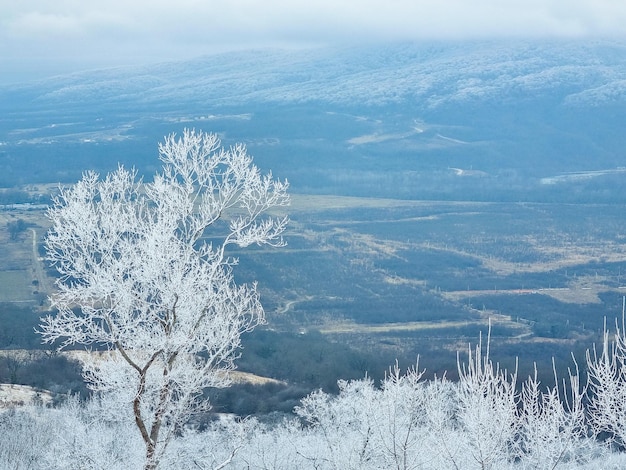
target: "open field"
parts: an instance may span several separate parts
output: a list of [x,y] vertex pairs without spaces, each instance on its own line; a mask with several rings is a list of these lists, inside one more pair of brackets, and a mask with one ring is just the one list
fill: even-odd
[[473,326],[477,326],[482,327],[489,326],[491,320],[493,324],[497,323],[518,329],[514,337],[521,338],[528,334],[529,329],[526,325],[514,323],[503,319],[496,315],[491,316],[491,317],[474,321],[460,321],[452,322],[448,321],[434,322],[414,322],[375,324],[340,323],[325,325],[318,330],[321,334],[344,334],[348,333],[363,334],[393,333],[400,332],[426,332],[434,330],[441,330],[464,329]]
[[[33,209],[26,206],[22,209],[18,206],[0,211],[0,302],[6,302],[39,305],[45,293],[51,289],[52,280],[47,277],[39,249],[42,240],[42,236],[47,228],[47,221],[43,208]],[[23,223],[23,229],[12,238],[7,225],[17,221]]]
[[0,283],[3,287],[1,291],[0,302],[23,303],[33,303],[36,301],[33,297],[33,287],[31,283],[32,279],[30,270],[13,270],[11,271],[4,271],[0,272]]
[[[303,281],[282,284],[268,277],[271,288],[266,290],[267,296],[278,301],[269,322],[293,328],[297,326],[317,329],[329,338],[369,351],[388,351],[390,360],[395,355],[426,355],[428,351],[456,350],[486,332],[491,319],[497,343],[503,344],[502,355],[523,354],[549,367],[550,356],[568,356],[567,351],[590,347],[597,339],[605,317],[612,318],[621,316],[621,299],[626,292],[622,275],[626,272],[626,225],[622,218],[624,207],[608,205],[525,204],[410,201],[315,196],[295,198],[290,211],[294,220],[288,239],[294,254],[298,253],[300,266],[292,268],[280,253],[260,256],[283,271]],[[455,359],[449,355],[448,368]]]
[[30,386],[11,384],[0,384],[0,410],[4,408],[11,408],[17,405],[32,404],[39,402],[47,405],[51,403],[53,398],[49,391],[37,390]]
[[[590,347],[602,328],[605,316],[610,319],[621,315],[621,297],[626,294],[626,222],[621,218],[625,208],[619,205],[480,203],[445,201],[417,201],[329,196],[294,195],[287,211],[292,219],[285,249],[250,249],[230,252],[241,259],[235,273],[239,281],[258,280],[271,329],[286,334],[320,332],[326,340],[340,343],[367,354],[380,350],[381,360],[391,364],[395,358],[447,354],[447,369],[456,356],[452,353],[485,333],[491,320],[495,342],[503,344],[503,356],[524,353],[541,362],[567,348]],[[48,223],[43,210],[15,209],[0,211],[0,302],[29,305],[38,310],[45,309],[44,297],[52,290],[53,281],[41,258],[40,245]],[[22,218],[28,227],[15,241],[9,237],[7,222]]]

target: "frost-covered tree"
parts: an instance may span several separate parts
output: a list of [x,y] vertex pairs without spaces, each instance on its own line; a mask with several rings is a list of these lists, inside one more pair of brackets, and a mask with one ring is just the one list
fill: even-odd
[[[48,448],[55,438],[50,432],[42,432],[41,424],[37,418],[39,414],[25,412],[17,408],[7,410],[0,409],[0,468],[10,468],[16,470],[23,470],[35,468],[43,468],[44,457],[43,450]],[[37,411],[47,411],[39,408]]]
[[[621,327],[616,323],[616,331],[612,338],[605,324],[602,349],[599,354],[595,348],[587,352],[587,356],[590,396],[590,402],[588,410],[591,425],[596,433],[609,433],[617,444],[622,447],[626,446],[626,330],[623,318]],[[626,308],[626,297],[624,301]]]
[[392,367],[378,389],[370,378],[351,381],[339,381],[340,395],[334,396],[318,390],[305,397],[295,411],[307,426],[302,431],[310,445],[303,445],[302,439],[298,441],[299,454],[306,460],[300,464],[310,468],[347,469],[387,469],[408,470],[422,468],[431,468],[437,453],[437,441],[441,436],[432,432],[430,420],[442,402],[447,400],[445,380],[421,381],[423,373],[416,365],[402,374],[397,364]]
[[517,461],[520,468],[538,469],[575,468],[576,464],[584,464],[601,450],[589,434],[586,425],[584,403],[586,387],[581,387],[577,364],[574,372],[568,371],[568,380],[559,385],[555,366],[553,361],[555,386],[543,389],[537,377],[536,365],[534,374],[522,383],[522,389],[520,393],[519,428],[517,439]]
[[282,234],[289,220],[268,213],[274,208],[288,204],[287,184],[260,173],[242,144],[224,150],[216,135],[186,130],[181,136],[169,135],[158,148],[163,167],[150,183],[143,183],[134,172],[121,167],[101,180],[96,173],[87,172],[76,185],[60,191],[48,213],[52,227],[46,239],[47,257],[60,275],[51,302],[57,313],[44,319],[40,331],[45,342],[60,341],[60,348],[76,344],[109,348],[105,354],[93,355],[85,366],[85,376],[91,389],[106,395],[117,407],[126,406],[146,446],[145,469],[157,468],[160,457],[173,434],[192,414],[209,406],[202,396],[204,388],[227,386],[240,343],[240,335],[265,321],[255,284],[235,284],[232,271],[238,260],[227,255],[229,245],[244,247],[252,244],[283,246]]
[[[226,419],[214,421],[202,429],[184,427],[169,444],[160,461],[163,469],[224,469],[289,470],[293,469],[330,470],[342,469],[375,470],[386,469],[409,470],[487,469],[518,470],[590,470],[599,468],[615,470],[626,468],[626,454],[595,439],[585,422],[585,387],[579,385],[577,368],[566,377],[567,393],[563,386],[546,387],[531,375],[511,397],[509,386],[516,375],[507,375],[490,362],[479,346],[473,350],[468,362],[458,365],[465,373],[466,385],[440,378],[425,381],[417,366],[402,373],[396,365],[378,387],[371,379],[340,382],[340,394],[332,395],[319,391],[313,392],[296,408],[297,418],[262,423],[253,419]],[[78,469],[123,469],[140,467],[144,459],[144,446],[132,420],[120,421],[112,408],[107,394],[83,404],[72,398],[56,409],[30,406],[0,415],[0,468],[39,468],[43,470]],[[485,442],[479,442],[481,432],[485,433]],[[508,405],[516,402],[516,412]]]
[[301,405],[296,408],[297,415],[307,423],[314,432],[309,434],[309,440],[315,443],[308,449],[313,451],[308,455],[301,451],[306,459],[316,468],[343,469],[354,469],[371,468],[370,463],[376,459],[377,449],[373,437],[374,427],[372,409],[378,404],[378,394],[371,379],[349,381],[339,380],[338,385],[341,393],[336,397],[320,390],[313,392],[302,400]]
[[458,360],[459,377],[457,403],[457,417],[460,433],[457,442],[457,449],[463,449],[464,464],[459,464],[458,456],[451,459],[455,468],[477,468],[481,469],[504,468],[511,454],[511,447],[518,431],[516,385],[517,376],[516,372],[510,375],[492,362],[489,356],[489,337],[485,352],[481,340],[473,352],[469,348],[467,365]]
[[[527,378],[518,390],[516,373],[508,374],[490,359],[488,347],[481,342],[474,348],[469,348],[467,360],[458,359],[459,382],[452,382],[440,377],[422,381],[423,373],[414,367],[402,374],[397,366],[392,368],[378,389],[370,379],[339,383],[341,392],[336,397],[317,390],[305,398],[295,412],[308,424],[301,430],[292,429],[290,435],[304,459],[297,468],[334,469],[376,469],[385,468],[402,470],[481,469],[574,469],[593,468],[593,464],[607,458],[606,449],[589,435],[585,420],[584,399],[585,387],[580,387],[578,368],[568,374],[566,381],[553,387],[542,387],[536,376]],[[286,442],[275,447],[281,451],[290,447]],[[619,468],[620,459],[615,459],[616,464],[603,468]]]

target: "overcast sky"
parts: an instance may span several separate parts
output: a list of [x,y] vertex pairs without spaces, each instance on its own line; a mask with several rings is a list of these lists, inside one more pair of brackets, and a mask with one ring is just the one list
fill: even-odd
[[226,0],[0,0],[0,83],[40,78],[48,75],[104,67],[181,59],[232,49],[270,46],[293,47],[344,42],[441,38],[524,37],[626,37],[626,0]]

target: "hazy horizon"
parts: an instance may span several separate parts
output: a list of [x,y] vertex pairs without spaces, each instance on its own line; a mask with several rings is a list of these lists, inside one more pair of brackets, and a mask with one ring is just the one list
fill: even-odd
[[327,0],[305,3],[274,0],[265,3],[255,0],[239,1],[222,4],[212,1],[199,4],[190,0],[178,2],[175,7],[169,2],[160,0],[149,2],[139,1],[130,3],[113,0],[105,4],[65,1],[51,3],[38,1],[6,3],[0,7],[0,58],[4,65],[0,83],[26,81],[86,70],[185,59],[225,51],[263,47],[301,47],[350,43],[439,39],[528,38],[626,38],[626,4],[606,1],[511,1],[483,0],[469,4],[460,0],[424,1],[397,0],[391,3],[378,0],[341,2],[341,6]]

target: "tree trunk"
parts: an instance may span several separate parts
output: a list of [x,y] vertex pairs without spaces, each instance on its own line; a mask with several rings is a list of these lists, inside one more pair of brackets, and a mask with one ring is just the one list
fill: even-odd
[[146,459],[144,467],[144,470],[156,470],[158,466],[158,460],[156,456],[156,449],[154,444],[148,442],[146,453]]

